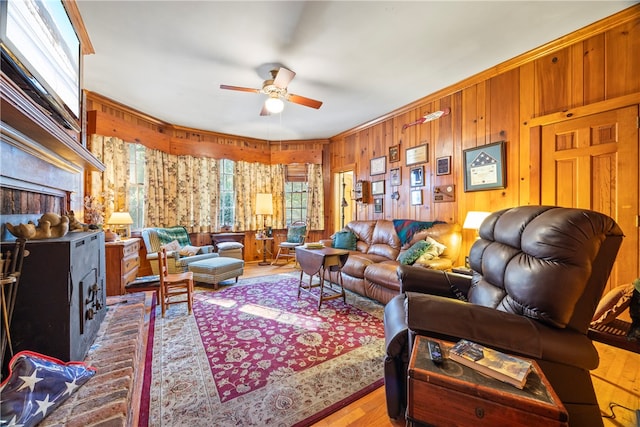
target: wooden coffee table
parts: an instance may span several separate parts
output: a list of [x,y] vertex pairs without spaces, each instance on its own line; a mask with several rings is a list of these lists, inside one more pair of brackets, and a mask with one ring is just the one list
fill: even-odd
[[[535,361],[531,361],[535,369],[529,376],[523,390],[486,376],[472,369],[446,358],[439,367],[430,358],[427,344],[428,338],[423,336],[417,336],[410,360],[408,376],[407,425],[454,426],[462,425],[483,426],[507,425],[512,426],[568,426],[568,415],[564,407]],[[439,342],[445,357],[453,344],[443,341],[433,340]]]

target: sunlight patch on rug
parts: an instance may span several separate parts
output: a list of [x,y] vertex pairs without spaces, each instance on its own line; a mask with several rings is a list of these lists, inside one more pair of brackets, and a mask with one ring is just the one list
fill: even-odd
[[[307,294],[297,295],[298,279],[287,278],[277,282],[231,287],[220,293],[197,293],[194,298],[193,310],[221,400],[225,402],[262,387],[271,382],[277,382],[293,374],[325,362],[380,339],[384,339],[384,329],[379,319],[338,299],[326,301],[318,311],[317,301]],[[217,299],[224,300],[226,304],[216,304]]]
[[326,414],[326,408],[342,405],[381,383],[383,375],[384,341],[382,318],[383,305],[348,292],[346,304],[340,299],[324,302],[321,310],[317,310],[317,300],[304,293],[297,299],[297,280],[282,275],[246,280],[217,292],[207,291],[196,292],[194,300],[194,316],[186,316],[186,306],[176,305],[170,307],[165,318],[157,317],[149,425],[232,426],[272,425],[291,426],[308,422]]

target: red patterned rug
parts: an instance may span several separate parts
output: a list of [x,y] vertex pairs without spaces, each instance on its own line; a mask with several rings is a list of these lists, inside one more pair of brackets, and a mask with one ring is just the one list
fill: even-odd
[[216,292],[208,291],[196,292],[194,299],[193,316],[186,316],[186,306],[178,305],[172,306],[164,319],[157,317],[152,387],[151,388],[149,425],[184,425],[201,426],[272,425],[282,426],[309,425],[382,385],[384,349],[382,305],[348,292],[346,305],[340,298],[324,302],[318,311],[316,299],[305,293],[297,296],[297,279],[290,274],[245,280]]

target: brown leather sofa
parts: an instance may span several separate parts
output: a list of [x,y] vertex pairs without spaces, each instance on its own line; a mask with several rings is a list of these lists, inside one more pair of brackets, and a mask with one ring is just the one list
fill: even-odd
[[[447,247],[438,258],[429,261],[425,268],[448,270],[456,263],[459,255],[461,243],[461,228],[459,224],[452,224],[441,222],[436,222],[429,228],[415,232],[406,243],[402,244],[392,220],[387,220],[350,221],[343,229],[354,232],[357,239],[356,246],[357,250],[351,251],[348,260],[341,271],[344,288],[385,304],[400,292],[400,284],[397,273],[397,267],[401,264],[397,260],[398,256],[418,241],[430,237]],[[336,273],[326,270],[325,279],[337,282]],[[325,246],[331,246],[331,240],[324,240]]]
[[[570,426],[602,426],[602,420],[589,372],[598,366],[598,353],[587,334],[588,327],[607,281],[624,235],[614,220],[605,215],[587,210],[541,206],[525,206],[495,212],[484,221],[479,231],[480,239],[471,247],[470,260],[473,277],[442,272],[405,266],[399,268],[402,294],[395,297],[386,305],[384,317],[386,346],[385,381],[388,414],[392,419],[400,416],[406,404],[406,384],[408,359],[416,333],[452,341],[467,339],[500,350],[536,360],[568,411]],[[469,302],[456,298],[456,287]]]

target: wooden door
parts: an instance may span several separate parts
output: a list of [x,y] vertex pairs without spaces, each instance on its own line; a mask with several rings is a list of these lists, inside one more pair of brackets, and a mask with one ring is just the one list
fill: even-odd
[[625,235],[616,263],[610,277],[609,288],[625,283],[629,283],[640,274],[639,265],[639,231],[638,227],[639,201],[638,146],[639,142],[638,119],[638,106],[632,106],[544,126],[542,130],[542,204],[590,209],[604,213],[614,218],[622,229]]

